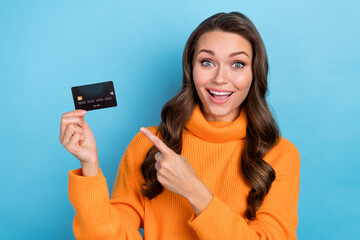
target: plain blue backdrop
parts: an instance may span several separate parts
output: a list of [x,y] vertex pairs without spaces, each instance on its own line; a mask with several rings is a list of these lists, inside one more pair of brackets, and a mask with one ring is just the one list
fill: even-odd
[[357,239],[360,235],[359,176],[360,124],[360,87],[359,48],[360,30],[359,3],[355,1],[209,1],[130,1],[21,1],[0,1],[0,158],[1,162],[0,173],[1,190],[0,205],[0,239],[73,239],[72,224],[75,212],[68,199],[68,171],[80,167],[79,161],[64,148],[59,141],[60,120],[63,113],[74,110],[70,87],[106,81],[114,81],[118,107],[88,112],[85,118],[96,137],[100,164],[111,192],[122,154],[141,126],[159,125],[162,106],[180,90],[182,78],[181,60],[183,48],[188,37],[200,22],[217,12],[240,11],[249,17],[255,24],[264,40],[270,63],[268,101],[284,136],[296,145],[301,154],[301,180],[300,185],[298,239]]

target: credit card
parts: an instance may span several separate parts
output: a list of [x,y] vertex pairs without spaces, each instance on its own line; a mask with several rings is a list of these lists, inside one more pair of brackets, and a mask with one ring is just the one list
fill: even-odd
[[103,82],[94,84],[85,85],[73,87],[71,88],[75,107],[75,109],[82,109],[87,111],[100,109],[105,108],[113,107],[117,106],[116,98],[115,93],[114,86],[112,81]]

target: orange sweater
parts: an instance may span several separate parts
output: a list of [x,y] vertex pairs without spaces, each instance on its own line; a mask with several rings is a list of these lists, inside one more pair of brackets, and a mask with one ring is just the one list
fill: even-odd
[[[73,224],[73,228],[76,239],[125,239],[134,240],[143,239],[138,228],[144,228],[144,240],[169,240],[175,239],[184,240],[199,239],[203,240],[242,239],[246,240],[265,239],[281,240],[286,239],[296,239],[296,230],[298,222],[297,208],[299,189],[300,157],[297,148],[289,141],[284,138],[263,158],[276,170],[276,179],[257,214],[257,219],[249,222],[245,217],[245,212],[247,205],[246,199],[249,189],[239,173],[240,165],[240,158],[246,132],[246,113],[244,108],[236,120],[232,122],[218,122],[206,121],[197,105],[190,120],[186,124],[183,134],[183,147],[181,155],[185,156],[194,169],[199,178],[204,182],[214,196],[208,205],[197,217],[186,199],[164,188],[163,192],[151,200],[142,196],[140,190],[141,184],[145,182],[139,168],[152,144],[141,132],[134,137],[122,157],[110,200],[105,177],[101,171],[97,176],[89,177],[83,177],[81,169],[69,171],[69,199],[76,212]],[[151,132],[155,133],[156,127],[150,127]]]

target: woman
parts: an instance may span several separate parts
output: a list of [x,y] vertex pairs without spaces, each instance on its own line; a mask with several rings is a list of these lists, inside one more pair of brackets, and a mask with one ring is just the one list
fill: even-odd
[[80,239],[142,239],[138,228],[144,228],[144,239],[296,239],[296,230],[298,221],[297,206],[299,187],[300,156],[297,149],[291,142],[280,136],[279,131],[266,102],[268,63],[263,42],[253,23],[240,12],[215,14],[201,23],[190,36],[185,47],[183,57],[183,85],[181,91],[164,106],[161,113],[162,121],[158,127],[142,128],[131,142],[123,155],[110,199],[106,181],[99,167],[95,139],[84,118],[85,112],[78,110],[63,114],[60,129],[60,141],[68,151],[80,160],[81,168],[69,171],[69,198],[76,212],[73,224],[75,238]]

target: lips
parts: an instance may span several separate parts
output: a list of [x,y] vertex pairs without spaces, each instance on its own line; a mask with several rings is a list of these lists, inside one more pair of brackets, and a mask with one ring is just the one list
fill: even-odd
[[230,93],[220,92],[208,91],[209,93],[212,97],[221,98],[230,96],[232,93],[231,91]]
[[233,91],[230,91],[218,89],[206,89],[211,96],[219,99],[225,99],[225,98],[230,96],[231,94],[232,96]]
[[219,89],[206,89],[209,94],[211,101],[217,104],[222,104],[228,101],[228,100],[233,93],[232,91],[223,90]]

